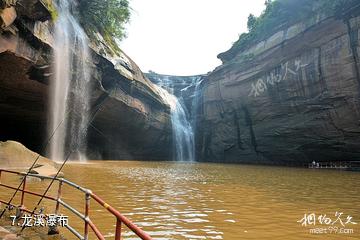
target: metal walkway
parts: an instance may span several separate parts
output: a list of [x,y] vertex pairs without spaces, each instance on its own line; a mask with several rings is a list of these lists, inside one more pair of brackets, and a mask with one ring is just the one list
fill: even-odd
[[333,162],[326,162],[310,163],[308,164],[308,168],[317,169],[334,169],[341,170],[356,171],[360,171],[360,161],[335,161]]
[[[91,198],[92,199],[99,204],[115,217],[116,224],[115,231],[115,240],[121,240],[122,224],[126,226],[141,239],[146,240],[153,240],[150,236],[134,224],[132,222],[90,190],[82,187],[74,183],[63,178],[55,178],[58,183],[57,196],[51,196],[45,195],[44,198],[56,203],[54,214],[59,215],[60,205],[69,210],[70,211],[84,222],[84,229],[83,234],[78,231],[69,225],[64,225],[73,235],[82,240],[89,240],[89,227],[91,229],[98,239],[105,240],[104,236],[97,227],[91,220],[89,214]],[[25,178],[20,190],[21,196],[20,205],[18,206],[11,204],[8,205],[15,208],[19,207],[21,211],[26,212],[31,214],[32,212],[25,207],[24,203],[25,195],[27,194],[39,197],[43,196],[38,193],[26,190],[26,177],[34,177],[42,180],[45,179],[52,180],[53,178],[36,174],[28,174],[19,172],[0,169],[0,187],[13,190],[17,188],[1,183],[1,175],[6,174],[19,175]],[[65,184],[84,194],[85,208],[84,214],[82,213],[65,202],[61,199],[62,191],[62,186]],[[7,205],[9,203],[1,199],[0,198],[0,203]]]

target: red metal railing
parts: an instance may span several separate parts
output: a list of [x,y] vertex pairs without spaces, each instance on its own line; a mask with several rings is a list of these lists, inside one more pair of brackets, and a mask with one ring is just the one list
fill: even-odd
[[[91,220],[89,215],[90,205],[90,200],[93,199],[116,218],[115,240],[121,240],[122,224],[126,226],[141,239],[146,240],[153,240],[150,236],[138,227],[114,208],[108,204],[98,196],[91,191],[63,178],[54,178],[59,183],[56,197],[44,195],[43,198],[56,202],[54,213],[59,215],[60,205],[69,210],[84,221],[84,236],[68,224],[64,226],[74,235],[78,238],[83,240],[87,240],[89,236],[89,229],[91,229],[98,239],[105,240],[103,235]],[[1,181],[2,172],[12,174],[24,176],[21,189],[17,190],[21,192],[20,207],[21,210],[28,213],[33,213],[27,209],[24,204],[25,195],[27,194],[39,197],[43,197],[41,194],[26,190],[26,177],[35,177],[41,179],[54,179],[51,177],[43,176],[36,174],[28,174],[19,172],[0,169],[0,186],[12,190],[16,190],[17,188],[4,184]],[[78,190],[85,194],[85,210],[83,214],[62,200],[62,189],[63,183]],[[13,204],[9,204],[5,201],[0,199],[0,203],[14,207],[18,207]]]

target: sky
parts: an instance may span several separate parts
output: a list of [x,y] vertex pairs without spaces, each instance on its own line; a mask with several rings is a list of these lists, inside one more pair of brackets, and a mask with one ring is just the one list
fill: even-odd
[[247,18],[251,12],[257,17],[265,8],[264,4],[265,0],[130,0],[130,5],[132,9],[131,21],[127,26],[127,38],[121,42],[120,46],[123,51],[139,65],[143,72],[153,71],[159,73],[164,74],[184,76],[202,74],[212,71],[216,67],[221,65],[221,61],[216,58],[218,54],[227,50],[231,47],[232,43],[238,39],[239,34],[247,31]]

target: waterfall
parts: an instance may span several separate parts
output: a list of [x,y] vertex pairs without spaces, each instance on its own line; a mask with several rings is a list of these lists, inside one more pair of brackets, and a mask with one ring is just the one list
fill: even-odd
[[159,86],[155,85],[160,95],[165,102],[170,106],[171,112],[171,119],[173,136],[173,140],[175,160],[180,161],[195,161],[194,136],[193,130],[191,125],[187,117],[186,112],[180,101],[173,95],[163,88],[167,86],[162,86],[163,82],[160,81]]
[[194,131],[195,133],[196,131],[197,119],[197,115],[199,107],[199,102],[201,95],[201,91],[200,87],[203,80],[203,78],[201,77],[197,77],[194,84],[195,86],[193,98],[192,103],[191,118],[192,116],[192,124]]
[[76,1],[72,0],[58,0],[57,5],[58,17],[55,26],[54,51],[54,63],[53,67],[54,75],[51,85],[50,102],[51,112],[49,128],[49,134],[55,133],[50,144],[50,158],[56,161],[63,161],[68,151],[73,151],[72,159],[86,160],[86,150],[84,149],[86,145],[86,138],[85,133],[88,120],[89,102],[89,89],[90,75],[89,64],[91,61],[88,46],[87,36],[71,12],[76,6]]
[[[194,136],[194,149],[196,149],[197,135],[197,118],[199,109],[199,105],[202,94],[201,88],[201,84],[203,80],[203,77],[197,77],[194,84],[195,85],[192,103],[191,110],[192,128],[193,128]],[[197,154],[195,153],[194,153],[195,155]]]
[[182,105],[176,97],[172,95],[176,99],[172,100],[175,102],[171,108],[171,119],[173,131],[173,135],[175,142],[176,160],[185,161],[193,161],[195,160],[194,137],[194,133],[191,125],[187,118],[186,113]]

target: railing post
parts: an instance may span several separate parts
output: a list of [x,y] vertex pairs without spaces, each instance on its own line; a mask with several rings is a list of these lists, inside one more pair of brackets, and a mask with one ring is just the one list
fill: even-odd
[[63,181],[61,179],[59,180],[58,191],[56,205],[55,210],[55,214],[58,215],[59,211],[60,204],[59,200],[61,199],[62,193],[62,189]]
[[115,239],[116,240],[120,240],[121,238],[121,221],[117,218],[116,228]]
[[85,197],[85,218],[84,235],[84,239],[86,240],[88,239],[89,229],[89,219],[90,221],[89,217],[90,201],[91,197],[90,192],[86,192]]
[[24,201],[26,186],[26,178],[27,178],[25,174],[23,181],[22,191],[21,196],[21,201],[20,206],[23,207],[24,207]]

